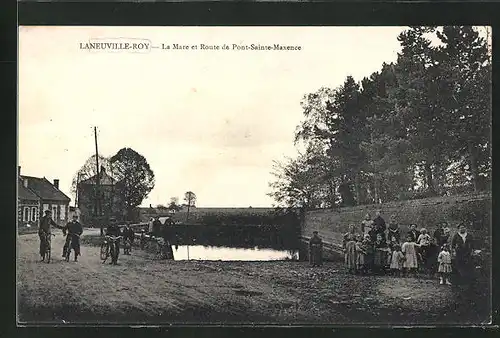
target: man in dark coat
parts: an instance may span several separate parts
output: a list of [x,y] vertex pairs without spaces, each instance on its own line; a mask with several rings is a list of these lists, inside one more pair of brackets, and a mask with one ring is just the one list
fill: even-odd
[[[107,228],[106,231],[106,235],[117,237],[122,235],[119,227],[117,223],[115,218],[111,218],[110,220],[110,224]],[[112,257],[112,261],[111,264],[117,265],[117,262],[120,250],[120,239],[116,239],[116,247],[117,251],[116,254],[116,258]]]
[[442,222],[438,228],[435,231],[433,235],[434,239],[436,245],[440,248],[449,241],[449,230],[448,226],[446,222]]
[[135,234],[131,227],[130,226],[130,222],[127,222],[123,230],[124,248],[124,254],[130,255],[130,249],[133,243],[135,238]]
[[67,232],[66,240],[65,244],[63,248],[63,257],[65,257],[67,252],[70,248],[69,249],[70,244],[75,252],[75,256],[74,260],[77,261],[77,258],[80,254],[80,236],[83,232],[83,227],[78,221],[78,215],[73,215],[72,221],[68,223],[63,229],[63,233],[66,234]]
[[420,234],[420,232],[415,228],[417,228],[416,224],[410,224],[409,229],[410,227],[410,229],[407,234],[407,238],[409,236],[411,240],[411,242],[416,242]]
[[460,278],[460,282],[467,284],[469,284],[472,280],[475,268],[473,259],[474,247],[474,239],[470,233],[468,233],[465,224],[461,223],[458,227],[458,231],[453,237],[451,241],[451,248],[454,255],[454,264]]
[[376,217],[373,221],[373,230],[371,234],[373,242],[374,240],[375,242],[377,234],[381,234],[383,241],[387,240],[386,239],[385,230],[386,232],[386,224],[385,220],[381,217],[381,210],[376,211]]
[[46,210],[44,215],[40,220],[38,233],[40,240],[40,254],[43,262],[45,258],[45,252],[48,245],[47,241],[46,236],[51,234],[51,226],[53,226],[60,229],[64,228],[60,226],[52,220],[52,213],[50,210]]
[[166,219],[165,222],[162,227],[162,237],[164,240],[165,246],[164,248],[166,259],[174,259],[172,247],[173,238],[173,235],[169,223],[170,225],[169,219]]
[[156,216],[153,222],[153,224],[152,235],[155,237],[161,237],[162,233],[162,225],[161,221],[160,221],[158,216]]
[[399,225],[396,220],[396,216],[392,214],[388,227],[388,241],[391,242],[400,243],[401,239]]

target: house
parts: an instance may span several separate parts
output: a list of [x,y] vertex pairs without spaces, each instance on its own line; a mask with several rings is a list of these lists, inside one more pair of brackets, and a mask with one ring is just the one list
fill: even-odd
[[[64,225],[68,222],[68,210],[71,199],[59,190],[59,179],[54,179],[53,184],[45,178],[21,175],[21,168],[19,165],[18,170],[18,224],[38,224],[39,217],[47,210],[52,210],[52,217],[57,224]],[[30,223],[26,223],[28,219]]]
[[[96,217],[101,219],[106,216],[114,215],[115,216],[120,209],[118,196],[115,193],[116,180],[107,173],[104,167],[101,167],[99,174],[99,190],[100,194],[97,196],[96,189],[97,174],[87,179],[82,181],[77,184],[77,207],[80,213],[80,221],[86,225],[93,225],[96,221]],[[99,206],[96,202],[97,198],[98,196],[100,201]],[[120,215],[116,218],[119,219]]]
[[20,178],[18,180],[18,225],[27,226],[37,226],[41,207],[41,200],[35,193],[28,189],[26,183],[28,183]]

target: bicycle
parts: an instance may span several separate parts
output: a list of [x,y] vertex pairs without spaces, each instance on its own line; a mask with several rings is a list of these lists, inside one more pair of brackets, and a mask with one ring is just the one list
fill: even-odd
[[128,238],[124,240],[124,246],[123,244],[124,250],[124,255],[130,255],[132,245],[132,241]]
[[[70,257],[71,251],[71,250],[73,247],[73,237],[69,237],[71,238],[65,253],[64,259],[68,262]],[[76,234],[69,234],[67,235],[75,236],[80,237],[80,235]],[[75,251],[75,260],[77,259],[77,255]]]
[[45,242],[44,246],[45,245],[44,251],[42,255],[42,261],[46,259],[46,263],[50,263],[51,257],[51,240],[52,236],[55,236],[55,234],[49,233],[44,233],[43,236]]
[[116,262],[118,254],[117,246],[116,244],[118,240],[122,238],[122,236],[114,236],[106,235],[102,244],[101,243],[100,253],[100,257],[102,261],[103,265],[110,255],[112,259]]
[[164,240],[164,239],[160,237],[158,238],[153,238],[152,240],[154,241],[155,245],[156,252],[154,258],[156,260],[160,260],[173,259],[173,253],[170,242]]

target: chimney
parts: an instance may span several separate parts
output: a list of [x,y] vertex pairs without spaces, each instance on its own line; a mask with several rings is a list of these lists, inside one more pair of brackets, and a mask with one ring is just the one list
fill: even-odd
[[21,166],[18,166],[18,177],[22,176],[21,175]]
[[23,184],[25,188],[28,188],[28,179],[26,178],[23,179]]
[[53,181],[53,185],[58,189],[59,189],[59,179],[54,179]]

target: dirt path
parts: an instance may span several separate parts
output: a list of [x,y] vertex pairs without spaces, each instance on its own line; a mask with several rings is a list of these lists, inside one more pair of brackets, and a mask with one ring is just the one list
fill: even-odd
[[[100,263],[99,247],[82,245],[82,255],[78,262],[64,262],[61,256],[64,239],[59,232],[52,242],[53,261],[49,264],[39,262],[37,235],[29,234],[20,236],[18,242],[18,287],[19,319],[24,322],[41,321],[72,323],[77,322],[142,322],[155,323],[176,322],[263,323],[267,322],[297,323],[378,323],[384,322],[401,323],[425,323],[457,321],[449,312],[455,306],[452,288],[439,286],[435,280],[347,275],[338,263],[327,263],[324,267],[312,269],[304,262],[213,262],[191,261],[157,261],[148,259],[144,252],[136,250],[129,256],[120,255],[118,267]],[[99,230],[87,229],[86,234],[95,234]]]

